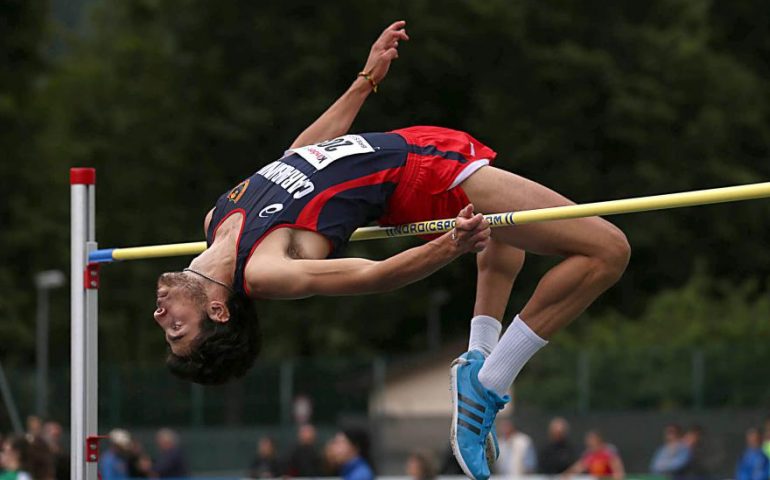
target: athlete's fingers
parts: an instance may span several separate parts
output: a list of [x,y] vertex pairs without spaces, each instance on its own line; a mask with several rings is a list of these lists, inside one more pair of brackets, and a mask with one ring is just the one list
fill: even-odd
[[386,60],[391,61],[399,57],[398,55],[398,51],[394,48],[389,48],[391,49],[386,50],[383,56]]
[[394,39],[405,40],[409,41],[409,37],[405,30],[396,30],[398,31],[389,32],[388,34],[388,38]]
[[481,222],[481,219],[477,217],[465,218],[461,217],[456,220],[456,229],[468,232],[474,232],[478,230],[478,227]]
[[456,230],[471,231],[475,229],[479,221],[477,218],[472,217],[472,206],[468,205],[459,213],[455,224]]
[[398,20],[400,21],[396,21],[390,25],[384,30],[385,32],[390,31],[402,29],[406,24],[406,21],[402,20]]
[[387,32],[378,42],[384,49],[388,46],[398,46],[398,40],[409,40],[408,35],[403,31],[397,31],[395,32]]
[[474,244],[483,241],[485,241],[490,238],[491,234],[492,233],[488,230],[482,230],[482,231],[474,233],[472,237],[470,237],[470,243]]

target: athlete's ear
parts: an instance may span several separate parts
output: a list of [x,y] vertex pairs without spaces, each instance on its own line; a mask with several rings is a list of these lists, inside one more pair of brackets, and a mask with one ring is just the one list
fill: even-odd
[[226,304],[218,300],[213,300],[208,303],[207,308],[207,313],[209,318],[213,321],[220,323],[224,323],[230,320],[230,313],[228,308]]

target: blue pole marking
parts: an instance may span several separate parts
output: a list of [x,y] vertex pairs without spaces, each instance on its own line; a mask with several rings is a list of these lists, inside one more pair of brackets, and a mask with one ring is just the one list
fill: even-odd
[[90,253],[88,258],[89,262],[98,263],[105,263],[114,261],[113,256],[113,252],[116,248],[111,248],[107,249],[101,249],[95,250]]

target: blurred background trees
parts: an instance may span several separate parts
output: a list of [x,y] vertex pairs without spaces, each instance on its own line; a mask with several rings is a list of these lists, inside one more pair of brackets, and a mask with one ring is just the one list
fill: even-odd
[[[34,352],[34,271],[68,266],[68,167],[93,165],[98,171],[97,234],[101,247],[202,240],[202,218],[219,194],[283,152],[292,139],[347,87],[365,60],[371,42],[391,20],[406,19],[411,37],[378,94],[370,97],[353,130],[382,131],[412,124],[437,124],[467,130],[499,151],[497,165],[545,184],[581,202],[763,181],[770,179],[770,88],[767,81],[770,47],[766,2],[685,0],[553,2],[503,0],[431,2],[426,0],[311,2],[213,2],[201,0],[102,0],[80,3],[33,0],[0,0],[0,157],[0,291],[0,339],[4,363],[29,363]],[[565,347],[594,343],[609,346],[766,344],[769,337],[770,201],[757,201],[613,218],[629,235],[635,253],[624,280],[555,342]],[[425,317],[431,292],[443,288],[452,295],[441,311],[443,339],[465,335],[474,293],[473,257],[468,256],[408,290],[377,296],[260,304],[268,357],[399,353],[423,350],[427,342]],[[184,267],[186,258],[111,265],[103,270],[100,322],[102,362],[157,365],[165,346],[151,319],[155,278],[162,271]],[[64,291],[55,297],[53,361],[68,362],[68,302]],[[518,311],[550,261],[531,256],[515,288],[510,313]],[[412,239],[352,244],[348,253],[379,259],[414,244]]]

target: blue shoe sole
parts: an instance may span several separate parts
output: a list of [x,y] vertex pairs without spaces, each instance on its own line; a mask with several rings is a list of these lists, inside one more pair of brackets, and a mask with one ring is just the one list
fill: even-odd
[[470,471],[461,454],[457,438],[457,424],[458,416],[457,393],[457,369],[461,366],[459,362],[455,360],[452,364],[450,371],[451,379],[450,384],[450,388],[452,403],[452,419],[450,431],[450,442],[453,453],[456,460],[467,477],[471,478],[475,478]]

